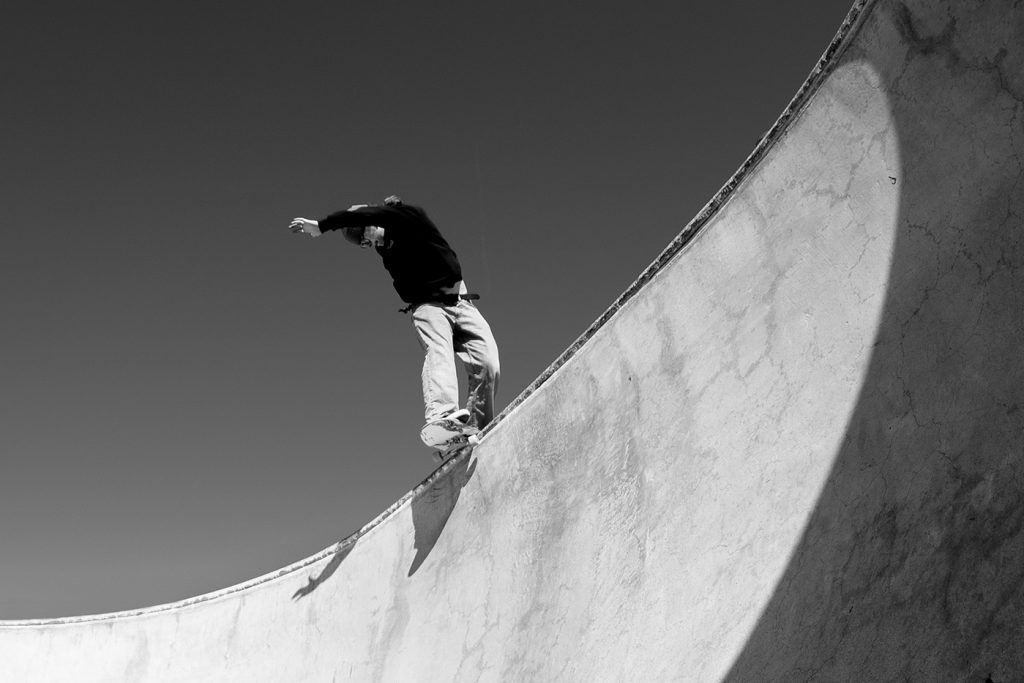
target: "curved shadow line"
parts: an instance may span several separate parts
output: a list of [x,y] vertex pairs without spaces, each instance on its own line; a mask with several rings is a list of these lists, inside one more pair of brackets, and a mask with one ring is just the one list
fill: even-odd
[[[932,72],[915,77],[936,79],[901,96],[890,94],[889,103],[899,139],[902,169],[899,216],[888,289],[875,346],[839,452],[788,565],[725,681],[859,680],[1016,680],[1024,665],[1024,510],[1019,501],[1024,479],[1024,399],[1019,342],[1024,336],[1024,235],[1015,216],[1024,215],[1020,176],[1014,177],[1004,157],[1014,157],[1012,141],[1001,147],[994,140],[1011,135],[1013,107],[1001,112],[973,80],[957,91],[967,72],[990,88],[1010,90],[1003,63],[1021,64],[1024,37],[989,61],[957,52],[955,12],[934,26],[914,15],[905,2],[877,4],[874,18],[899,34],[912,57],[929,56]],[[963,140],[936,143],[934,125],[951,122],[949,111],[990,127],[971,129],[998,154],[974,155]],[[901,82],[911,61],[901,50],[865,55],[888,88]],[[977,32],[982,18],[961,21]],[[1012,94],[1022,115],[1024,96]],[[1000,8],[986,10],[989,23]],[[1016,168],[1024,168],[1019,150]]]

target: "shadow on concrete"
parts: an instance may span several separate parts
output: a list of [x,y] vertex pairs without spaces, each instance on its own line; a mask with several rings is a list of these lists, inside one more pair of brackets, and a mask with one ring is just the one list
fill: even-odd
[[[410,505],[414,528],[414,545],[416,552],[408,573],[410,577],[417,571],[434,547],[454,509],[464,486],[471,480],[476,468],[476,460],[470,456],[454,461],[452,468],[428,487],[414,496]],[[309,577],[308,583],[293,594],[292,599],[299,600],[309,595],[333,575],[358,543],[357,539],[340,542],[332,558],[319,574]]]
[[[890,104],[897,127],[902,167],[900,216],[886,304],[863,387],[829,478],[777,588],[727,677],[726,681],[863,680],[932,680],[995,681],[1019,680],[1024,668],[1024,424],[1024,138],[1019,129],[1024,118],[1024,37],[1019,14],[1002,2],[969,3],[971,16],[949,17],[944,25],[920,26],[907,4],[894,2],[879,7],[871,21],[888,22],[915,54],[930,57],[928,69],[909,72],[905,53],[892,49],[872,65],[891,89],[913,88],[911,96],[895,92]],[[1003,49],[982,47],[969,56],[958,51],[957,31],[991,29],[1017,16],[1016,44]]]
[[358,538],[349,543],[342,541],[330,561],[318,575],[309,577],[307,585],[298,590],[293,594],[292,599],[297,601],[309,595],[334,574],[354,548],[358,540]]
[[434,547],[457,503],[462,490],[471,479],[476,469],[476,461],[470,454],[454,463],[453,469],[437,480],[413,499],[411,505],[411,510],[414,529],[414,544],[416,553],[408,572],[410,577],[418,570]]

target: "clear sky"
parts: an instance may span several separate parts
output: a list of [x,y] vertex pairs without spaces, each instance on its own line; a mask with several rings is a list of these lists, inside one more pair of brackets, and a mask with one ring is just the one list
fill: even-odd
[[137,608],[190,597],[250,579],[317,552],[371,520],[435,469],[429,450],[421,444],[420,348],[378,257],[330,234],[315,240],[290,234],[287,222],[395,194],[427,210],[461,258],[464,274],[496,336],[502,356],[501,407],[531,383],[637,276],[730,176],[785,107],[839,27],[853,0],[715,0],[711,2],[237,2],[81,3],[13,0],[0,27],[0,184],[0,463],[0,619],[65,616]]

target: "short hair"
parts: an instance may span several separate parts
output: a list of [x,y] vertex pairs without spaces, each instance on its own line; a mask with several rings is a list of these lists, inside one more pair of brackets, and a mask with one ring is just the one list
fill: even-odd
[[384,199],[384,206],[399,206],[403,204],[402,200],[399,196],[395,195],[390,195]]
[[351,243],[356,245],[360,245],[362,241],[365,229],[364,227],[359,227],[349,226],[342,229],[342,233],[345,239]]

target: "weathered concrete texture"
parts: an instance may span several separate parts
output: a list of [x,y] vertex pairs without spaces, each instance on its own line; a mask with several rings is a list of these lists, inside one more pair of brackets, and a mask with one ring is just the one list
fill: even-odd
[[136,613],[0,625],[0,677],[3,681],[678,680],[711,681],[1015,681],[1024,678],[1024,505],[1024,234],[1024,4],[1010,0],[884,1],[855,6],[847,26],[792,107],[739,173],[627,293],[486,436],[473,457],[455,460],[363,533],[297,566],[214,595]]

